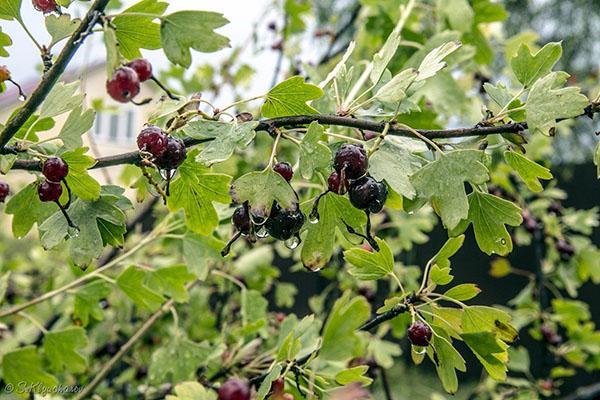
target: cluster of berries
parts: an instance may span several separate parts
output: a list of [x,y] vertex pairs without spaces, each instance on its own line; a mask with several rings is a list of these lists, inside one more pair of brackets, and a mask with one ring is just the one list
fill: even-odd
[[153,158],[156,165],[160,168],[166,170],[171,170],[175,169],[182,164],[186,157],[186,147],[184,142],[180,139],[166,134],[163,130],[156,126],[152,125],[147,125],[140,133],[137,138],[137,145],[140,151],[149,153]]
[[140,93],[140,83],[148,80],[152,80],[162,89],[163,89],[170,98],[177,100],[177,97],[172,94],[153,74],[152,65],[148,60],[141,58],[132,61],[116,69],[111,77],[106,83],[107,92],[114,100],[123,103],[131,102],[134,104],[139,105],[147,103],[150,99],[144,100],[138,103],[132,100]]

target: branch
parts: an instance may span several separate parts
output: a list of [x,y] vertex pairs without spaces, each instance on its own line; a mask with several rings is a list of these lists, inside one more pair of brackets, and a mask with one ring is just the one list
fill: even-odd
[[336,32],[329,45],[326,51],[319,61],[318,60],[318,65],[322,65],[326,63],[338,55],[342,52],[345,51],[349,44],[347,43],[338,47],[338,49],[334,51],[334,48],[339,39],[348,31],[353,27],[356,20],[359,15],[362,6],[359,1],[354,7],[347,22]]
[[77,29],[71,37],[56,60],[54,64],[43,77],[40,83],[30,96],[18,113],[8,121],[4,129],[0,134],[0,148],[4,148],[10,140],[25,123],[41,104],[45,99],[64,71],[74,55],[77,51],[107,5],[110,0],[96,0],[88,11]]
[[600,395],[600,383],[596,383],[589,386],[581,387],[576,390],[571,394],[563,398],[562,400],[593,400],[599,398],[596,396]]

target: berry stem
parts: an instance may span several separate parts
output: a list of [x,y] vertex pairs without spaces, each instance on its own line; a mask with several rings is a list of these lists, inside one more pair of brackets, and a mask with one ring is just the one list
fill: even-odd
[[275,158],[277,153],[277,148],[281,135],[281,131],[280,132],[277,128],[277,135],[275,138],[272,150],[267,167],[265,168],[268,169],[272,169],[273,163],[275,162]]
[[165,86],[154,76],[151,76],[150,79],[158,85],[167,95],[170,99],[174,100],[178,100],[180,99],[176,96]]
[[21,26],[27,35],[32,41],[42,54],[44,53],[44,49],[43,48],[26,26],[23,22],[21,18],[16,18],[17,21]]
[[147,98],[145,99],[140,101],[136,101],[132,99],[131,99],[128,101],[137,106],[142,106],[147,104],[151,102],[152,100],[152,98]]
[[70,207],[72,200],[72,192],[69,185],[68,184],[66,179],[63,179],[62,182],[67,190],[67,194],[68,196],[67,203],[63,206],[62,204],[61,207],[62,207],[66,210]]
[[221,256],[224,257],[228,255],[231,249],[231,246],[240,238],[242,234],[241,231],[237,231],[234,235],[227,243],[223,249],[221,251]]
[[57,199],[56,201],[55,201],[61,211],[67,222],[68,226],[79,231],[80,231],[80,228],[76,225],[73,222],[69,216],[66,210],[60,203]]
[[9,83],[10,82],[17,87],[19,93],[19,97],[23,100],[25,100],[28,98],[22,89],[22,88],[17,82],[11,79],[8,79]]

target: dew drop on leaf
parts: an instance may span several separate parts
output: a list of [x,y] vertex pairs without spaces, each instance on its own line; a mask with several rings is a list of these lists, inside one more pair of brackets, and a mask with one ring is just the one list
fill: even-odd
[[80,231],[79,233],[79,229],[72,227],[68,227],[67,232],[68,237],[71,238],[75,238],[79,237]]
[[285,242],[285,246],[290,249],[292,250],[296,248],[297,248],[300,243],[300,239],[296,236],[292,236],[292,237],[286,240]]

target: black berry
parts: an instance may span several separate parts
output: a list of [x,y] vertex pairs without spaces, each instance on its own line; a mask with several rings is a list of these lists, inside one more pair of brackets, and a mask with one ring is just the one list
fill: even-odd
[[354,144],[343,144],[338,150],[335,155],[334,162],[334,169],[340,174],[343,169],[346,179],[356,179],[366,174],[368,167],[368,158],[365,149],[361,146]]
[[238,378],[231,378],[222,384],[218,391],[218,400],[249,400],[251,395],[250,388],[247,382]]
[[273,166],[273,170],[281,175],[286,181],[290,182],[292,178],[294,173],[292,167],[289,163],[285,162],[278,162]]
[[107,81],[106,86],[108,94],[115,100],[124,103],[128,102],[138,94],[140,90],[140,80],[135,70],[129,67],[119,67],[113,74],[110,80]]
[[59,157],[52,157],[45,161],[42,167],[42,173],[48,181],[55,182],[59,182],[63,180],[68,174],[69,170],[67,163]]
[[235,227],[243,234],[249,234],[251,229],[251,222],[249,214],[247,208],[244,206],[240,206],[236,208],[232,216],[232,221]]
[[129,62],[126,66],[133,69],[137,73],[139,81],[143,82],[149,79],[153,76],[152,65],[148,60],[143,58],[139,58]]
[[274,238],[280,240],[285,240],[289,239],[300,231],[305,221],[305,216],[301,211],[298,206],[290,210],[281,208],[276,202],[272,208],[269,216],[265,224],[265,227],[268,233]]
[[420,346],[429,346],[432,336],[432,331],[430,327],[426,324],[420,321],[415,321],[417,322],[412,323],[408,330],[408,336],[410,341],[413,345]]
[[38,193],[39,199],[43,202],[49,202],[58,201],[62,194],[62,185],[58,182],[44,181],[39,184],[38,189]]
[[556,241],[555,247],[556,249],[559,253],[561,257],[564,261],[568,261],[575,253],[575,248],[568,241],[560,239]]
[[0,182],[0,203],[3,203],[9,194],[10,192],[10,188],[8,184],[4,182]]
[[332,172],[328,178],[328,187],[330,191],[335,193],[338,194],[344,194],[348,185],[348,184],[347,180],[342,181],[340,174],[338,172],[334,171],[335,172]]
[[32,3],[35,9],[44,13],[49,13],[54,11],[57,10],[58,6],[55,0],[32,0]]
[[356,208],[374,213],[381,211],[387,198],[387,187],[383,182],[379,182],[369,176],[365,176],[351,183],[349,189],[349,197],[351,202]]
[[137,138],[137,142],[138,148],[142,151],[146,151],[150,153],[155,157],[160,157],[164,154],[167,149],[168,141],[168,136],[163,130],[158,127],[153,125],[149,125],[143,129],[140,133]]
[[164,169],[174,169],[183,163],[186,157],[186,148],[184,142],[180,139],[172,136],[168,136],[167,147],[162,156],[157,158],[156,163],[158,166]]

